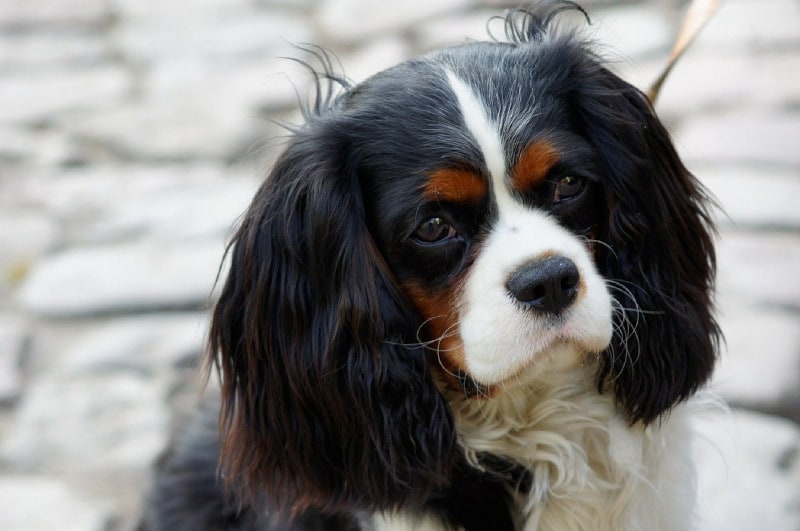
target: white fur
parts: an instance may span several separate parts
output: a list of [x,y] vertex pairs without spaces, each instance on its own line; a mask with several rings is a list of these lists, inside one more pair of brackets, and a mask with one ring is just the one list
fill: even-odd
[[[447,75],[451,88],[456,96],[467,128],[475,139],[483,155],[488,170],[492,177],[494,184],[494,190],[496,198],[508,196],[502,184],[502,177],[505,173],[506,166],[503,145],[495,127],[479,98],[475,95],[469,85],[448,70]],[[498,177],[501,183],[498,191],[497,182]]]
[[379,513],[371,515],[361,523],[361,528],[366,531],[438,531],[443,529],[441,522],[424,515],[413,515],[408,513],[398,512],[392,513]]
[[[479,382],[486,385],[521,383],[555,370],[572,368],[580,363],[585,353],[603,351],[612,337],[611,299],[602,278],[597,272],[584,245],[550,218],[536,211],[526,211],[519,207],[503,211],[466,278],[460,309],[460,330],[469,374]],[[551,255],[563,256],[572,260],[578,268],[582,284],[578,297],[561,318],[536,313],[515,301],[505,286],[513,271],[527,263],[532,263]]]
[[453,407],[462,444],[469,459],[478,467],[477,454],[485,452],[509,458],[530,470],[534,479],[530,493],[517,493],[521,519],[518,527],[523,530],[574,531],[684,531],[691,528],[695,490],[694,471],[689,457],[691,432],[685,405],[678,406],[662,422],[646,427],[639,425],[629,426],[617,412],[611,395],[597,393],[592,376],[596,368],[590,365],[560,373],[527,388],[516,388],[491,399],[468,399],[454,393],[449,398]]
[[[596,369],[589,364],[525,389],[519,387],[492,399],[471,399],[452,391],[448,393],[465,453],[473,465],[480,468],[478,454],[485,452],[510,459],[530,470],[533,479],[530,491],[513,493],[519,515],[516,527],[522,531],[686,531],[693,528],[696,487],[694,466],[690,458],[693,433],[690,421],[696,410],[710,405],[701,399],[676,406],[662,421],[646,427],[639,425],[629,426],[616,411],[612,395],[596,393],[592,376]],[[372,516],[365,528],[374,531],[432,531],[444,528],[433,519],[402,513]]]

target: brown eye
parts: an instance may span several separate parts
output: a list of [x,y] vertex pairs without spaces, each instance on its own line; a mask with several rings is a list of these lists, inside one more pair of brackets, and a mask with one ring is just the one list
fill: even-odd
[[412,238],[422,243],[435,243],[455,236],[457,231],[441,217],[435,217],[426,221],[419,225],[412,235]]
[[585,186],[585,181],[583,178],[572,176],[565,176],[559,180],[556,186],[554,194],[554,202],[558,202],[572,198],[580,194],[583,190]]

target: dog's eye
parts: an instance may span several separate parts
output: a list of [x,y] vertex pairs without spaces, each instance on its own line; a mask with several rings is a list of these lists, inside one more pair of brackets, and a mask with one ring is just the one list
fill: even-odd
[[441,217],[434,217],[420,224],[413,233],[412,237],[419,242],[424,243],[433,243],[445,240],[445,239],[454,237],[456,234],[456,230]]
[[583,178],[572,176],[566,176],[561,178],[556,185],[554,195],[554,202],[558,202],[572,198],[580,194],[583,190],[585,186],[585,181]]

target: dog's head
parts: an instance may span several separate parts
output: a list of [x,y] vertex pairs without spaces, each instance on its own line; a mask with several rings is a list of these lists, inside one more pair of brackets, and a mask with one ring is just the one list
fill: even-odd
[[703,193],[680,159],[645,95],[607,70],[582,39],[547,26],[566,3],[540,11],[508,16],[508,42],[472,43],[438,51],[398,65],[319,103],[298,128],[253,201],[231,247],[231,267],[213,317],[210,348],[223,376],[223,471],[250,496],[264,492],[295,509],[313,506],[328,510],[357,505],[380,509],[421,499],[447,483],[450,469],[459,458],[452,415],[436,383],[489,397],[595,358],[597,392],[613,393],[629,421],[650,423],[706,381],[714,363],[717,329],[710,312],[714,257]]

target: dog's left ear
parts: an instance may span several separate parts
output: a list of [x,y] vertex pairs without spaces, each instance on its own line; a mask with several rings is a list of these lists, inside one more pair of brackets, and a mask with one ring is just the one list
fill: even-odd
[[666,130],[643,93],[604,68],[594,67],[593,72],[582,79],[588,80],[578,91],[576,100],[580,121],[602,160],[608,211],[607,223],[598,236],[606,245],[598,245],[598,267],[607,279],[615,301],[615,333],[610,347],[603,358],[598,383],[601,389],[613,389],[630,422],[652,422],[676,403],[691,396],[712,374],[720,332],[712,314],[712,293],[715,269],[715,257],[712,238],[713,228],[707,206],[708,198],[701,186],[682,163]]
[[427,368],[425,351],[414,338],[419,323],[409,310],[369,232],[363,197],[344,119],[329,110],[324,116],[310,116],[308,125],[296,132],[254,200],[230,248],[230,269],[214,311],[210,335],[210,359],[222,374],[221,471],[234,494],[257,507],[264,502],[299,512],[309,510],[333,513],[354,509],[375,510],[393,509],[398,503],[422,503],[431,491],[446,484],[457,449],[452,417]]

